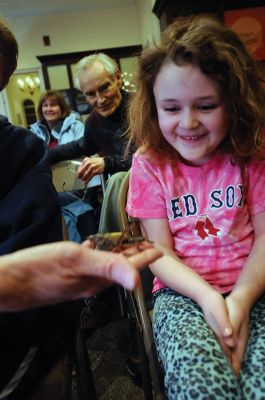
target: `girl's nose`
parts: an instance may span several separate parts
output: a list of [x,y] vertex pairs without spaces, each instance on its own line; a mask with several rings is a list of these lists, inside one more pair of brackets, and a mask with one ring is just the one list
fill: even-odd
[[180,115],[180,119],[179,124],[180,127],[186,129],[196,129],[199,124],[199,120],[198,120],[196,111],[194,110],[186,109],[188,110],[183,110]]

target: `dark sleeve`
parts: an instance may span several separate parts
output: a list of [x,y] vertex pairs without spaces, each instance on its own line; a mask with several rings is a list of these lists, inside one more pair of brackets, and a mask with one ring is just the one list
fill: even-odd
[[83,140],[84,138],[83,144],[84,142],[84,148],[86,152],[85,154],[86,156],[90,156],[100,152],[101,151],[101,147],[97,144],[95,140],[94,135],[98,136],[99,141],[101,141],[101,137],[98,135],[98,131],[97,127],[93,128],[93,126],[91,126],[91,119],[93,122],[93,118],[88,118],[85,124],[84,136]]
[[130,169],[131,167],[133,153],[137,150],[136,149],[134,145],[131,145],[129,151],[125,151],[126,147],[124,145],[124,149],[121,155],[116,154],[107,156],[104,157],[105,167],[105,168],[104,172],[108,174],[113,174],[120,171],[126,171]]
[[79,139],[80,140],[70,142],[66,144],[56,146],[56,147],[49,150],[50,152],[50,158],[51,164],[55,164],[61,161],[68,160],[81,157],[87,155],[86,153],[84,141],[84,137],[83,137]]
[[57,241],[62,239],[62,228],[61,223],[62,219],[58,195],[52,183],[52,176],[50,168],[48,153],[48,149],[44,142],[34,137],[33,140],[30,134],[22,140],[20,139],[13,142],[14,149],[10,151],[9,155],[13,170],[6,181],[5,188],[0,197],[0,254],[6,254],[17,250],[35,245]]

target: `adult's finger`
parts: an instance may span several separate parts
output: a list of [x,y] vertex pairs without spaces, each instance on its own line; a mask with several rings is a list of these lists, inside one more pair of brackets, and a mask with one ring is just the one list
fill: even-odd
[[163,255],[161,251],[155,248],[142,251],[142,252],[126,258],[122,255],[116,255],[120,257],[116,263],[109,263],[106,267],[104,271],[104,277],[112,281],[121,285],[129,290],[133,290],[137,285],[139,281],[139,270],[148,264],[154,261]]
[[129,257],[142,252],[148,249],[154,248],[154,244],[151,242],[145,240],[141,242],[133,244],[134,243],[130,244],[126,249],[126,244],[124,250],[119,250],[119,249],[114,247],[113,251],[116,252],[122,253],[124,256]]
[[87,241],[86,239],[83,243],[82,241],[82,246],[88,248],[92,249],[96,247],[95,246],[92,240],[87,239]]
[[157,259],[163,256],[163,252],[161,250],[152,247],[152,248],[147,249],[140,252],[129,257],[128,256],[128,260],[134,265],[134,267],[138,269],[143,267],[144,266],[153,262]]
[[109,280],[120,284],[126,288],[126,289],[131,290],[135,288],[139,281],[139,270],[148,264],[154,261],[163,255],[161,251],[155,248],[151,248],[143,251],[140,253],[131,256],[127,258],[121,254],[117,254],[108,252],[93,250],[93,253],[96,252],[107,257],[108,261],[103,266],[99,265],[95,275],[103,277]]

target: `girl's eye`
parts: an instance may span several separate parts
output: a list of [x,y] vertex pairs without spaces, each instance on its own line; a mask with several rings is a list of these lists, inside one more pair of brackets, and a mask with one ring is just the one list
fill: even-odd
[[218,107],[218,105],[216,104],[201,104],[203,105],[199,105],[198,108],[199,110],[204,111],[209,111],[214,109]]
[[180,110],[179,107],[173,106],[175,107],[171,106],[169,107],[164,107],[163,110],[167,112],[175,112]]

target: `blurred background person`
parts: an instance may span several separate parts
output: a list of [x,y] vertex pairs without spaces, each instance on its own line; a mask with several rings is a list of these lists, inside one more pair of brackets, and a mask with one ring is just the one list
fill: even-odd
[[[87,183],[94,175],[105,173],[111,175],[117,172],[126,171],[131,167],[131,153],[125,158],[124,151],[127,144],[127,139],[125,135],[128,126],[126,112],[129,94],[121,89],[121,73],[115,60],[103,53],[98,53],[82,58],[77,65],[76,76],[76,82],[77,86],[82,92],[92,110],[85,123],[85,129],[84,136],[80,139],[57,147],[51,150],[51,160],[53,164],[60,161],[85,156],[82,164],[79,168],[77,174],[80,179]],[[96,153],[100,155],[99,157],[93,157]]]
[[78,113],[71,111],[63,96],[59,91],[53,90],[46,90],[41,96],[39,102],[37,111],[39,120],[30,127],[31,131],[47,143],[50,148],[57,146],[57,144],[64,144],[78,139],[82,137],[84,133],[84,125]]
[[[80,139],[84,134],[84,125],[78,113],[70,110],[69,106],[61,92],[56,90],[47,90],[41,95],[38,106],[38,116],[39,120],[31,126],[31,131],[40,138],[45,141],[49,148],[54,148],[58,145],[65,144],[72,141]],[[93,209],[89,194],[82,200],[79,199],[83,197],[83,191],[64,192],[59,193],[60,202],[67,227],[69,239],[79,243],[88,235],[96,232],[97,228],[93,218]],[[85,233],[83,234],[83,227],[85,227]],[[80,214],[83,216],[79,218]]]

